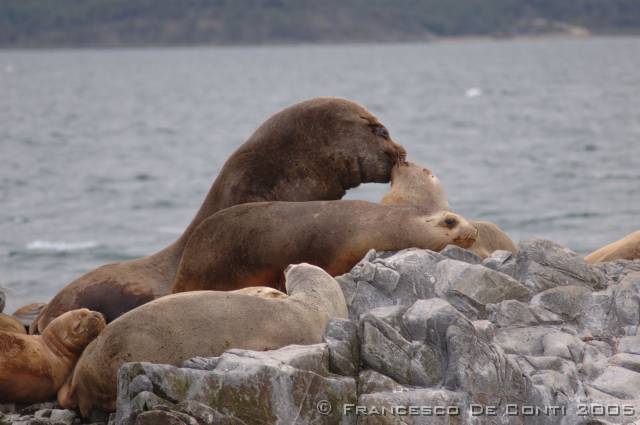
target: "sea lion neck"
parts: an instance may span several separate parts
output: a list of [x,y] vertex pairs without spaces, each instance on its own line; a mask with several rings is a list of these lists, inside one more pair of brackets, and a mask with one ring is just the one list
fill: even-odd
[[49,328],[44,331],[40,336],[45,343],[48,348],[55,354],[60,357],[65,358],[72,358],[77,357],[78,353],[77,353],[65,344],[62,340],[58,335],[54,335],[54,330]]

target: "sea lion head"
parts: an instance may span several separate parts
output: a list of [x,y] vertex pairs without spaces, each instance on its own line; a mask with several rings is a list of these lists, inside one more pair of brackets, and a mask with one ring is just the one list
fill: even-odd
[[469,248],[474,244],[478,236],[478,230],[468,221],[460,215],[449,211],[442,211],[427,217],[426,221],[431,225],[435,226],[438,249],[438,251],[450,244],[457,245],[464,248]]
[[93,340],[99,335],[106,326],[105,320],[102,314],[88,309],[83,308],[70,311],[63,314],[52,321],[43,332],[43,336],[48,342],[52,342],[56,345],[61,345],[72,353],[78,354]]
[[437,176],[430,170],[415,163],[408,162],[396,164],[393,168],[391,176],[391,189],[383,198],[381,203],[385,205],[414,205],[419,206],[424,209],[429,213],[433,213],[449,209],[448,198],[445,190]]
[[288,124],[280,132],[296,139],[306,141],[299,147],[307,154],[324,150],[329,161],[323,161],[322,166],[326,173],[335,170],[345,190],[369,182],[389,182],[393,165],[406,160],[406,150],[392,139],[388,130],[376,117],[363,106],[351,100],[329,97],[319,97],[302,102],[289,108],[282,113],[287,119],[277,120]]

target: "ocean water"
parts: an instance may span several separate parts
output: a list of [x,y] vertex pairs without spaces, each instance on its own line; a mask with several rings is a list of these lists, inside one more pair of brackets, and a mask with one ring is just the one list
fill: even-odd
[[[342,96],[362,102],[386,124],[395,140],[407,147],[409,159],[429,167],[444,181],[453,209],[470,218],[494,220],[516,240],[533,236],[547,237],[584,254],[640,228],[640,38],[593,38],[576,40],[486,41],[409,44],[87,50],[0,51],[0,286],[7,288],[9,312],[28,302],[46,301],[71,280],[101,264],[150,254],[172,242],[190,222],[225,159],[271,114],[299,100],[320,95]],[[349,192],[346,198],[378,201],[388,186],[370,183]]]

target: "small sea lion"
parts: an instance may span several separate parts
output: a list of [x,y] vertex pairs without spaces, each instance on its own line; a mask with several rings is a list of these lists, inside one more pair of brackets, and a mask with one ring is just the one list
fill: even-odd
[[[397,164],[392,171],[392,182],[390,191],[381,200],[382,205],[412,205],[421,206],[427,212],[431,213],[449,209],[447,194],[437,177],[428,169],[414,163]],[[478,236],[476,242],[468,249],[483,258],[488,257],[494,250],[506,250],[516,254],[518,248],[508,235],[499,227],[495,224],[487,221],[470,220],[468,221],[478,229]]]
[[26,335],[10,332],[0,331],[0,400],[7,402],[32,403],[47,401],[54,397],[72,371],[81,352],[106,326],[104,319],[101,314],[83,308],[65,313],[53,321],[41,335]]
[[445,210],[449,210],[448,197],[444,188],[437,176],[429,169],[414,163],[408,162],[395,165],[391,174],[391,189],[386,193],[381,201],[382,205],[411,205],[420,206],[427,213],[433,213]]
[[383,250],[398,250],[412,247],[440,250],[450,243],[469,248],[475,240],[478,231],[462,217],[452,212],[440,212],[433,215],[426,214],[417,206],[388,206],[362,201],[312,201],[308,202],[276,202],[243,204],[218,212],[204,221],[187,244],[173,286],[173,293],[206,289],[215,290],[232,290],[251,285],[264,285],[282,289],[283,273],[288,264],[307,262],[323,268],[332,276],[347,273],[370,249]]
[[590,264],[610,261],[622,259],[629,260],[633,260],[640,259],[640,231],[636,231],[626,236],[619,240],[605,246],[591,253],[585,257],[585,261]]
[[76,279],[57,294],[37,319],[33,332],[42,331],[52,319],[67,311],[82,307],[102,312],[109,322],[125,312],[156,298],[168,294],[185,245],[201,222],[219,210],[238,204],[261,201],[299,201],[340,199],[349,189],[368,182],[388,182],[394,164],[405,161],[406,151],[393,141],[384,125],[362,105],[346,99],[323,97],[305,101],[287,108],[271,117],[226,161],[196,216],[180,238],[172,245],[149,257],[102,266]]
[[0,332],[4,331],[5,332],[10,332],[22,334],[27,334],[26,329],[24,325],[15,317],[0,313]]
[[307,264],[289,266],[286,272],[286,289],[289,296],[282,298],[267,298],[235,292],[199,291],[165,296],[126,313],[108,325],[104,332],[86,348],[78,362],[70,384],[60,391],[58,400],[65,409],[79,407],[83,416],[87,417],[94,408],[109,411],[115,410],[118,368],[124,363],[141,361],[175,365],[197,356],[211,357],[220,355],[228,349],[271,350],[294,344],[312,344],[321,342],[327,322],[332,318],[346,318],[348,314],[345,300],[339,284],[320,268]]
[[31,326],[37,317],[42,311],[46,305],[45,303],[32,303],[18,308],[13,314],[14,317],[21,321],[22,324],[28,328]]

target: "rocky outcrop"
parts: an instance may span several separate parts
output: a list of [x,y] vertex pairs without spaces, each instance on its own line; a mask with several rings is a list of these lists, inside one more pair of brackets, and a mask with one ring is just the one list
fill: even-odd
[[291,346],[272,351],[229,350],[217,358],[193,358],[180,367],[131,362],[120,369],[117,414],[112,423],[125,424],[463,424],[629,424],[640,420],[640,261],[621,261],[589,266],[578,255],[549,241],[533,239],[520,243],[518,255],[499,250],[483,260],[457,247],[438,252],[414,249],[397,252],[370,252],[352,271],[338,278],[349,307],[350,319],[332,320],[327,326],[323,343],[309,346]]
[[332,320],[327,327],[324,343],[306,347],[292,346],[269,352],[230,350],[218,358],[190,360],[183,368],[137,363],[121,368],[118,404],[118,424],[144,424],[161,419],[167,423],[194,424],[210,423],[435,424],[582,424],[631,423],[640,419],[640,262],[627,261],[589,267],[580,256],[547,240],[533,239],[522,242],[516,255],[500,250],[483,260],[455,246],[439,253],[415,249],[394,252],[370,252],[352,271],[338,278],[348,304],[350,320]]

